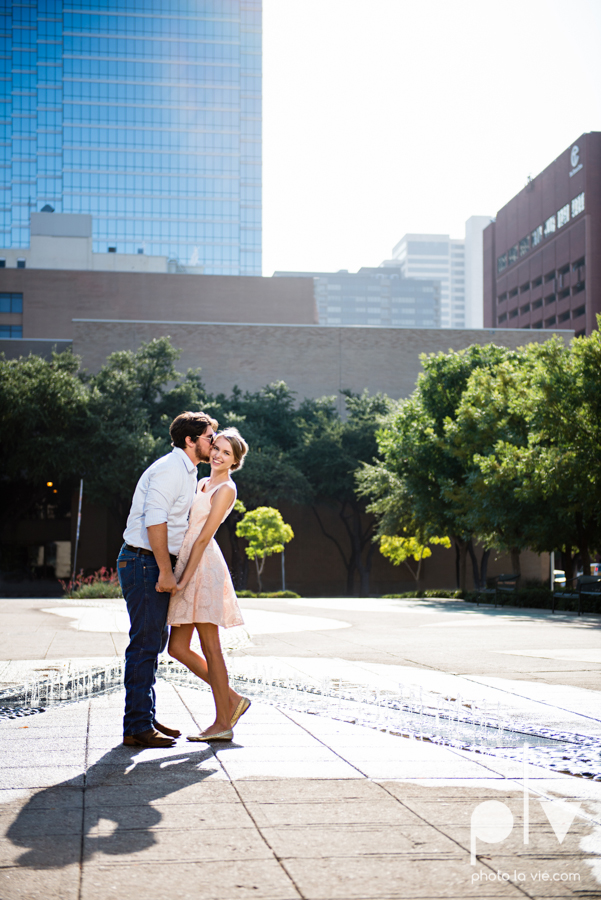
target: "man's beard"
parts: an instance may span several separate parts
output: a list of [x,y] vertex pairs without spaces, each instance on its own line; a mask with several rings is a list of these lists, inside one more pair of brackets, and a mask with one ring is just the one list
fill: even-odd
[[197,460],[197,464],[202,463],[210,463],[210,456],[208,451],[204,451],[202,443],[200,446],[195,446]]

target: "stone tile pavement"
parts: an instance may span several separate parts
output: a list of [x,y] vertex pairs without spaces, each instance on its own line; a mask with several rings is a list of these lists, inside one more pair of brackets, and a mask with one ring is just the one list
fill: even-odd
[[[138,750],[121,746],[122,691],[0,724],[0,900],[102,900],[119,897],[147,897],[153,900],[294,900],[381,900],[407,898],[531,897],[536,898],[601,897],[601,784],[529,767],[528,844],[524,843],[524,798],[520,766],[507,761],[400,738],[308,713],[291,713],[256,701],[237,727],[233,742],[208,746],[179,740],[173,750]],[[195,734],[210,721],[212,703],[209,693],[158,682],[160,719]],[[513,830],[494,844],[478,839],[476,865],[470,863],[470,820],[478,804],[492,800],[506,805],[513,815]],[[538,798],[581,804],[578,813],[560,843]]]

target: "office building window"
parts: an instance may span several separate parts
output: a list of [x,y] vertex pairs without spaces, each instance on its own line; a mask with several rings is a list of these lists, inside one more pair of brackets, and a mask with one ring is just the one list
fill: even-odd
[[17,259],[17,268],[22,268],[23,270],[26,266],[26,261],[24,258],[21,258]]
[[0,339],[18,339],[22,338],[22,326],[10,325],[0,325]]
[[544,237],[547,237],[556,231],[556,222],[554,214],[546,220],[544,224]]
[[6,266],[6,259],[4,258],[0,258],[0,268],[5,268]]
[[520,240],[519,245],[519,256],[523,256],[529,251],[530,247],[530,238],[529,236]]
[[585,205],[585,195],[583,191],[576,197],[571,201],[571,212],[572,218],[584,211]]
[[517,244],[509,249],[508,254],[508,265],[510,265],[517,261],[518,255],[518,246]]
[[558,317],[559,319],[559,323],[562,323],[568,321],[570,317],[570,311],[568,310],[563,313]]
[[15,313],[20,314],[23,310],[23,293],[15,293],[5,292],[0,294],[0,313]]
[[542,285],[542,276],[539,276],[532,281],[532,287],[533,289],[537,287]]
[[573,319],[579,318],[585,314],[585,305],[582,305],[573,311],[572,316]]
[[497,272],[499,273],[505,270],[507,266],[507,254],[504,254],[497,258]]
[[548,328],[553,327],[556,323],[556,316],[554,315],[545,320],[545,327]]
[[538,246],[541,242],[543,237],[543,225],[539,225],[531,234],[531,239],[532,247]]
[[565,204],[557,213],[557,227],[560,228],[569,222],[570,215],[570,211],[569,204]]

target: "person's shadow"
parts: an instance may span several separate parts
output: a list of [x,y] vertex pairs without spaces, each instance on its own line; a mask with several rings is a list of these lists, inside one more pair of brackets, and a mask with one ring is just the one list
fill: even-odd
[[[60,868],[89,859],[96,853],[112,855],[135,853],[152,846],[156,841],[152,828],[161,822],[161,809],[150,805],[153,801],[200,782],[218,770],[218,765],[200,768],[201,764],[215,757],[207,746],[201,751],[186,752],[164,758],[136,763],[136,755],[142,751],[121,746],[109,751],[96,763],[88,768],[85,774],[37,792],[20,811],[5,835],[16,847],[28,848],[16,860],[17,865],[36,869]],[[96,830],[100,820],[114,821],[115,827],[111,833],[102,834]]]

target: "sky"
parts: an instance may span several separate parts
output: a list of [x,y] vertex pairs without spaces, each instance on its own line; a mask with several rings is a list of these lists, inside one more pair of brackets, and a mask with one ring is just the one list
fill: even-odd
[[275,270],[334,271],[379,265],[406,232],[443,233],[460,239],[470,215],[493,215],[583,132],[601,130],[601,0],[264,0],[263,91],[263,275],[270,276]]

